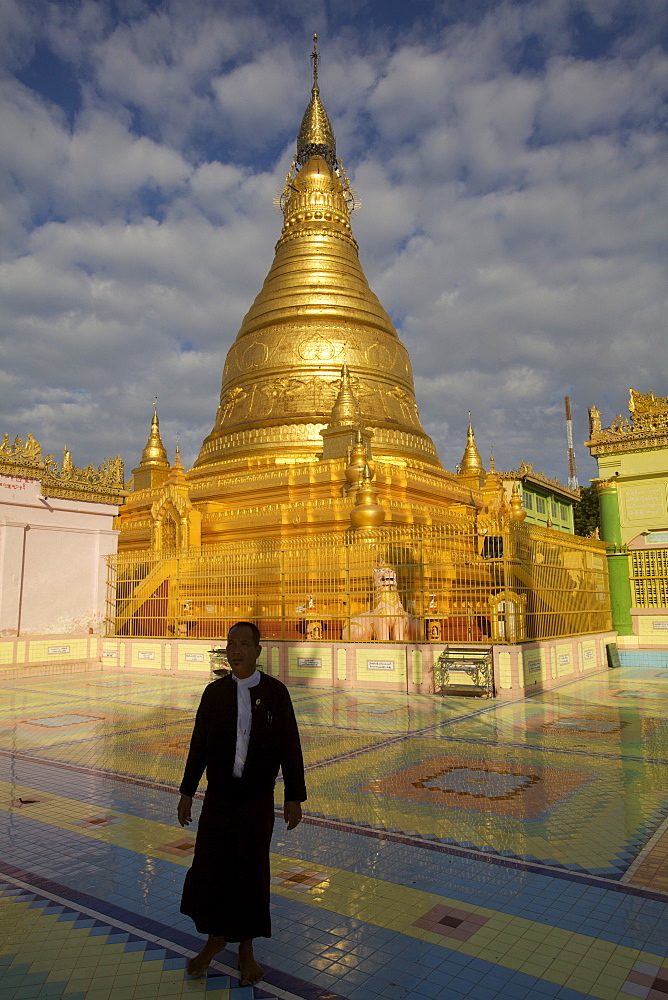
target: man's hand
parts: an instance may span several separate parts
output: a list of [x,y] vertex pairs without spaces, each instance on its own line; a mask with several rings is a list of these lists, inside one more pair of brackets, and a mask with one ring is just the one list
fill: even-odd
[[302,816],[302,809],[300,801],[286,801],[284,804],[284,817],[288,831],[293,829],[301,822]]
[[181,795],[178,803],[177,810],[178,821],[182,827],[189,825],[192,820],[192,802],[193,800],[191,796]]

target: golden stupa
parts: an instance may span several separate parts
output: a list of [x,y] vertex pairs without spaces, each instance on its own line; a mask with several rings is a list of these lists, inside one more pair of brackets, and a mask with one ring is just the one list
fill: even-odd
[[[472,512],[481,505],[482,467],[464,466],[464,479],[443,470],[432,441],[421,426],[409,356],[393,325],[364,276],[350,222],[354,201],[344,168],[337,156],[334,134],[318,90],[318,52],[314,49],[312,94],[299,130],[296,153],[280,199],[284,221],[271,268],[228,353],[224,367],[220,400],[212,431],[204,441],[193,469],[186,474],[187,502],[199,516],[181,532],[180,546],[206,545],[234,538],[306,532],[310,526],[349,529],[355,487],[367,462],[374,473],[374,486],[386,511],[385,523],[429,523],[455,508]],[[160,525],[154,517],[165,509],[155,502],[166,491],[169,466],[154,413],[149,440],[134,475],[134,491],[121,513],[120,551],[162,548]]]
[[[470,420],[464,454],[456,475],[443,469],[432,442],[420,423],[409,357],[389,317],[365,280],[350,222],[354,200],[318,88],[318,54],[314,45],[312,90],[280,201],[284,219],[272,266],[226,357],[216,418],[192,469],[184,471],[178,455],[170,466],[154,412],[148,439],[119,519],[119,549],[110,580],[110,630],[118,634],[203,638],[225,635],[228,624],[241,618],[257,620],[266,638],[355,641],[488,640],[502,633],[518,635],[517,621],[529,621],[527,597],[536,582],[528,569],[537,544],[523,536],[521,498],[507,504],[500,476],[484,469]],[[533,631],[548,627],[536,616]],[[510,570],[507,556],[519,552]]]

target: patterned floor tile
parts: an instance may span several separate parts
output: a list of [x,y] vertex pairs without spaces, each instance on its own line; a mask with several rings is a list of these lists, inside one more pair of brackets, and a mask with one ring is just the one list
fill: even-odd
[[180,887],[195,839],[176,825],[175,804],[193,716],[205,680],[108,672],[0,682],[0,895],[0,995],[17,1000],[34,996],[89,1000],[152,1000],[201,996],[211,1000],[249,1000],[272,997],[420,1000],[431,998],[609,1000],[668,995],[668,672],[647,662],[598,674],[516,703],[473,703],[465,699],[299,688],[292,693],[305,742],[309,789],[306,822],[290,834],[278,820],[272,848],[273,937],[257,944],[266,968],[266,982],[254,988],[239,986],[233,952],[225,951],[207,979],[192,981],[185,974],[185,960],[199,945],[191,923],[179,913]]

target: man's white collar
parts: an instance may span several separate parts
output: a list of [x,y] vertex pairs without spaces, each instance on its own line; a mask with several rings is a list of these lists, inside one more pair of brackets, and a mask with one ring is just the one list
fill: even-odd
[[256,669],[248,678],[239,678],[232,672],[232,676],[236,683],[242,687],[253,687],[257,685],[261,678],[261,673]]

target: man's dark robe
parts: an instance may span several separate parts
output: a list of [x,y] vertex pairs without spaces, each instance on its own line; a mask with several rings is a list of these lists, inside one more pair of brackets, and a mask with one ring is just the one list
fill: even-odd
[[219,679],[205,688],[196,717],[190,748],[180,792],[193,797],[206,767],[208,787],[198,827],[193,864],[186,876],[180,910],[191,917],[200,933],[221,936],[234,942],[271,934],[269,907],[269,852],[274,816],[274,784],[280,768],[284,779],[284,801],[305,801],[306,795],[302,754],[295,715],[287,688],[278,680],[261,673],[259,684],[249,689],[251,704],[251,726],[246,760],[241,778],[233,777],[237,735],[237,684],[231,676]]

